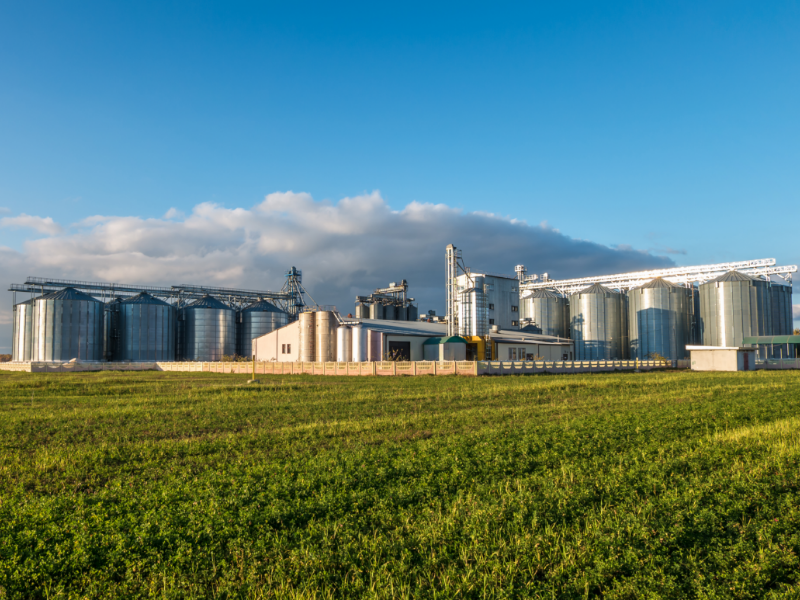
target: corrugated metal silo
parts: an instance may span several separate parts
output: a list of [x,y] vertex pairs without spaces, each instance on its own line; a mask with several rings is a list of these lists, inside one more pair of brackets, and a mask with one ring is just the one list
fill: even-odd
[[336,360],[339,362],[351,362],[353,346],[352,335],[353,332],[350,326],[343,325],[338,327],[337,332],[337,355]]
[[368,306],[370,313],[369,318],[374,320],[377,319],[385,319],[384,310],[384,306],[379,302],[375,302]]
[[692,306],[692,295],[690,290],[660,278],[657,278],[642,286],[631,290],[628,295],[629,303],[629,320],[630,358],[644,360],[654,358],[654,354],[673,360],[683,359],[687,357],[686,345],[691,344],[693,311]]
[[336,332],[338,324],[333,312],[329,311],[316,311],[316,338],[315,342],[316,358],[316,362],[330,362],[335,360],[336,356]]
[[85,361],[103,361],[103,318],[104,306],[102,302],[73,288],[69,287],[34,299],[34,317],[32,339],[32,361],[68,361],[74,359]]
[[790,286],[777,283],[772,283],[770,287],[771,306],[772,314],[772,330],[770,335],[791,335],[793,331],[792,292],[792,287]]
[[569,312],[567,299],[549,290],[537,289],[528,296],[522,302],[525,307],[525,315],[532,320],[535,325],[541,328],[542,334],[567,338],[567,325]]
[[408,312],[407,307],[401,305],[397,305],[393,308],[395,308],[395,319],[400,321],[404,321],[408,320]]
[[772,326],[771,313],[771,304],[768,281],[758,280],[736,271],[731,271],[709,282],[702,284],[699,289],[700,293],[701,326],[703,334],[703,345],[729,347],[737,347],[742,345],[744,337],[753,336],[770,335]]
[[352,327],[352,362],[364,362],[368,361],[368,343],[367,338],[368,330],[359,324]]
[[32,299],[16,304],[13,308],[12,357],[12,361],[16,361],[27,362],[32,360],[33,342],[34,300]]
[[370,319],[370,304],[366,303],[357,302],[355,306],[355,318],[362,319]]
[[417,321],[419,317],[418,311],[418,307],[411,304],[407,305],[407,321]]
[[116,297],[115,299],[104,304],[104,348],[103,352],[104,360],[109,361],[118,360],[120,331],[119,322],[119,311],[122,300]]
[[299,342],[300,346],[299,355],[300,362],[315,362],[316,356],[315,349],[316,327],[316,313],[312,312],[303,312],[299,314]]
[[217,361],[222,360],[223,356],[233,356],[236,351],[236,318],[235,311],[217,299],[209,295],[205,296],[179,310],[179,319],[183,324],[182,360],[193,361]]
[[576,360],[615,360],[626,359],[628,355],[627,297],[599,284],[595,284],[571,296],[570,301],[571,334],[574,342]]
[[397,316],[396,311],[397,307],[391,304],[383,305],[383,318],[387,320],[396,320]]
[[253,339],[262,336],[288,324],[288,314],[269,302],[262,299],[245,307],[237,315],[237,355],[250,359],[255,353]]
[[119,303],[119,342],[115,360],[130,361],[174,361],[176,354],[176,330],[177,310],[173,305],[152,296],[145,291]]

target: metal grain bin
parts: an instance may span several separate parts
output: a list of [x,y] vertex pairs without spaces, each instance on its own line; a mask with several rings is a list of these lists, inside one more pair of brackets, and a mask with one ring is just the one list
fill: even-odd
[[129,361],[174,361],[176,356],[176,331],[177,311],[175,307],[145,292],[122,301],[118,304],[119,326],[119,341],[114,360]]
[[393,308],[395,308],[395,319],[400,321],[404,321],[408,320],[408,312],[407,307],[401,305],[397,305]]
[[353,348],[352,341],[352,331],[351,327],[344,325],[338,327],[337,332],[337,362],[352,362],[352,352]]
[[397,320],[397,315],[396,313],[397,307],[393,305],[383,305],[383,319],[390,320]]
[[776,283],[772,283],[770,287],[771,306],[772,316],[772,330],[770,335],[792,335],[793,331],[792,290],[791,286]]
[[615,360],[626,359],[628,355],[627,297],[599,284],[595,284],[571,296],[570,301],[571,335],[574,342],[576,360]]
[[104,306],[102,302],[73,288],[69,287],[34,299],[34,317],[32,333],[32,346],[31,361],[68,361],[74,359],[85,361],[103,361],[103,318]]
[[686,345],[692,343],[692,295],[689,289],[659,278],[657,278],[644,285],[629,292],[629,317],[630,359],[649,360],[657,355],[673,360],[685,359],[688,355]]
[[266,300],[261,300],[247,306],[237,314],[237,354],[243,357],[250,358],[256,353],[253,343],[254,339],[271,332],[288,324],[288,314]]
[[32,299],[16,304],[13,308],[12,335],[12,361],[19,361],[24,362],[31,361],[33,349],[34,300]]
[[366,303],[357,302],[355,306],[355,318],[362,319],[370,319],[370,304]]
[[352,339],[352,362],[364,362],[368,361],[368,343],[367,338],[368,330],[359,324],[352,327],[352,331],[351,335]]
[[338,323],[333,312],[329,311],[316,311],[316,317],[315,358],[316,362],[331,362],[335,360],[337,354],[336,349],[336,331],[338,327]]
[[304,362],[314,362],[316,358],[315,348],[316,328],[316,313],[312,312],[304,312],[299,314],[299,361]]
[[772,326],[771,311],[771,303],[768,281],[758,280],[736,271],[732,271],[700,286],[700,311],[703,346],[737,347],[742,345],[744,337],[770,335]]
[[542,334],[567,338],[569,312],[567,299],[549,290],[537,289],[520,302],[524,305],[524,314],[521,309],[521,313],[532,320],[534,324],[541,329]]
[[179,310],[179,319],[182,323],[183,334],[181,359],[188,361],[217,361],[222,360],[223,356],[233,356],[236,351],[236,318],[234,310],[210,295],[207,295]]
[[385,319],[384,312],[384,306],[379,302],[375,302],[368,306],[370,310],[369,318],[374,320],[375,319]]
[[418,311],[418,307],[411,304],[407,305],[407,321],[417,321],[419,317]]
[[122,301],[119,297],[113,300],[104,304],[104,348],[103,352],[104,360],[109,361],[117,360],[119,353],[119,340],[120,336],[119,317],[119,308]]

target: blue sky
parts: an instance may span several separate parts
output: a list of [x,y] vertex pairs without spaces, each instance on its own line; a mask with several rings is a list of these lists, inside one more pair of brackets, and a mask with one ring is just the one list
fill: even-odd
[[[159,219],[171,208],[179,220],[203,203],[250,210],[273,192],[304,192],[318,202],[379,193],[386,206],[399,212],[413,202],[491,213],[537,225],[544,221],[569,238],[625,250],[629,247],[685,265],[774,256],[780,264],[800,264],[798,244],[800,137],[800,4],[796,2],[652,3],[648,2],[472,3],[381,3],[147,2],[1,3],[0,12],[0,218],[26,214],[54,220],[62,229],[0,227],[0,245],[14,251],[20,269],[56,267],[34,259],[28,244],[54,235],[63,241],[58,253],[97,232],[75,223],[94,215]],[[579,266],[561,266],[556,255],[507,256],[507,263],[497,264],[482,265],[503,272],[524,261],[533,272],[575,273]],[[486,249],[467,238],[456,241],[479,264]],[[282,258],[307,265],[310,259],[300,248]],[[98,276],[101,272],[87,263],[85,270],[73,264],[72,275]]]

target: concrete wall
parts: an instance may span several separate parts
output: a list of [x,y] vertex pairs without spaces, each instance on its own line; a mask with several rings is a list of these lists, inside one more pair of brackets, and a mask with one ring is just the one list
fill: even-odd
[[566,360],[573,360],[571,345],[534,344],[528,343],[506,342],[497,342],[497,359],[501,361],[507,361],[512,360],[509,356],[509,349],[516,349],[516,358],[513,360],[527,360],[519,357],[519,349],[524,347],[526,355],[541,356],[542,358],[537,360],[554,361],[562,361],[564,354],[568,355]]
[[690,352],[691,369],[698,371],[740,371],[747,370],[754,371],[756,368],[756,356],[755,349],[749,350],[743,350],[735,348],[722,348],[718,349],[697,350],[693,349]]
[[[255,339],[253,345],[256,353],[257,361],[261,361],[294,362],[299,360],[299,338],[300,330],[298,320],[283,327]],[[284,353],[283,348],[284,343],[290,346],[290,352]]]

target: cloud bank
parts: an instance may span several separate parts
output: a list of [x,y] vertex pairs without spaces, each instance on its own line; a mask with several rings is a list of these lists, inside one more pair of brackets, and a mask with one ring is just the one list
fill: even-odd
[[59,224],[55,223],[51,217],[44,218],[37,216],[33,216],[23,213],[15,217],[6,217],[0,218],[0,228],[5,227],[19,229],[32,229],[42,234],[54,235],[62,232],[62,228]]
[[[318,303],[337,305],[345,314],[353,310],[354,296],[403,278],[407,279],[421,310],[444,309],[444,247],[450,242],[463,250],[465,262],[474,270],[513,274],[515,264],[526,264],[530,273],[546,272],[558,278],[672,266],[672,260],[624,246],[614,248],[569,237],[543,223],[536,225],[487,213],[466,212],[441,204],[410,203],[401,210],[392,210],[378,192],[335,201],[316,201],[307,193],[282,192],[270,194],[259,204],[250,208],[230,208],[208,203],[198,204],[187,217],[172,209],[162,218],[145,219],[133,216],[93,216],[73,225],[66,231],[51,219],[24,215],[2,218],[14,227],[24,223],[49,237],[26,241],[22,253],[0,246],[0,258],[7,283],[24,281],[27,275],[134,283],[166,284],[191,283],[275,290],[282,286],[284,270],[294,265],[303,271],[303,283]],[[0,349],[10,346],[10,328],[0,324]],[[0,323],[7,320],[11,302],[10,296],[0,309]]]

